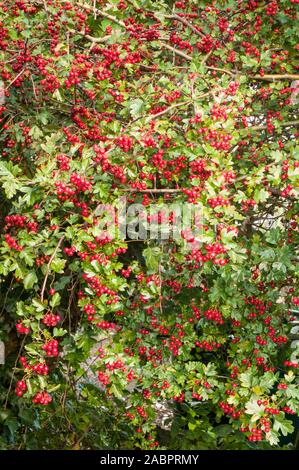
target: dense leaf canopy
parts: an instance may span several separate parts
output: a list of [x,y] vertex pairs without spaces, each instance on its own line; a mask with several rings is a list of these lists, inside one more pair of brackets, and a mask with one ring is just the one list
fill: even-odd
[[[294,434],[293,417],[298,411],[299,395],[296,386],[297,344],[290,332],[299,306],[298,271],[298,122],[298,0],[215,0],[211,1],[91,0],[12,0],[0,2],[0,199],[1,203],[0,230],[0,337],[6,344],[6,364],[1,367],[0,445],[4,448],[44,449],[163,448],[177,449],[266,448],[286,446],[281,437]],[[117,209],[124,195],[128,204],[139,203],[146,210],[162,207],[161,218],[167,202],[201,209],[200,236],[192,236],[192,230],[182,230],[178,238],[138,240],[131,237],[101,236],[105,217],[98,212],[101,204]]]

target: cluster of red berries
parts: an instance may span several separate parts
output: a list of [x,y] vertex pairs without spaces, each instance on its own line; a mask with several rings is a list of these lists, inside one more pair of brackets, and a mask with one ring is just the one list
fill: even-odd
[[58,89],[60,88],[60,83],[56,76],[53,74],[48,74],[45,78],[40,81],[40,83],[44,91],[49,93],[52,94]]
[[263,340],[260,335],[257,335],[256,338],[257,343],[262,346],[267,345],[267,340]]
[[38,392],[35,396],[32,401],[34,404],[38,404],[45,405],[45,406],[52,402],[52,397],[46,392]]
[[267,407],[266,407],[264,411],[266,412],[264,413],[270,413],[268,414],[276,415],[280,414],[280,410],[275,408]]
[[288,388],[287,384],[281,383],[279,384],[278,384],[277,388],[280,390],[286,390]]
[[286,343],[287,343],[288,339],[286,336],[278,335],[276,335],[276,332],[274,328],[270,325],[268,328],[268,335],[271,340],[275,343],[279,345]]
[[179,355],[180,347],[181,347],[183,343],[182,342],[179,338],[176,338],[173,334],[170,339],[169,346],[168,345],[169,351],[171,351],[174,356],[178,356]]
[[251,430],[251,434],[248,435],[247,440],[251,442],[255,442],[263,440],[263,435],[262,437],[263,431],[261,429],[253,428]]
[[289,407],[288,406],[284,406],[282,409],[285,413],[294,415],[297,413]]
[[204,313],[205,318],[214,322],[218,324],[224,324],[224,321],[220,311],[219,311],[215,309],[207,309]]
[[107,386],[109,384],[110,380],[109,376],[106,374],[100,371],[98,373],[98,380],[105,386]]
[[296,368],[294,369],[298,368],[298,363],[297,363],[290,361],[286,360],[285,362],[284,360],[284,366],[294,368]]
[[90,321],[92,321],[96,312],[96,308],[91,304],[86,304],[83,309],[86,314],[88,315],[87,319]]
[[206,253],[204,254],[202,250],[198,249],[192,249],[191,253],[186,255],[186,261],[193,261],[197,264],[194,264],[194,269],[198,269],[200,267],[200,263],[205,263],[213,260],[213,264],[222,266],[228,263],[229,260],[224,258],[217,258],[217,255],[226,253],[226,248],[222,245],[217,242],[213,244],[209,243],[204,246]]
[[27,361],[26,357],[22,356],[20,358],[20,362],[24,368],[25,369],[30,369],[30,367],[27,363]]
[[287,198],[292,196],[292,194],[290,194],[293,190],[294,189],[292,185],[290,184],[288,184],[281,192],[281,197]]
[[151,398],[152,394],[150,390],[146,389],[144,390],[143,391],[143,395],[144,399],[148,400],[149,399]]
[[178,36],[176,32],[174,32],[170,35],[170,39],[171,43],[177,45],[179,49],[183,50],[187,50],[191,52],[193,51],[193,46],[187,41]]
[[267,15],[271,16],[275,16],[277,14],[278,10],[278,5],[277,1],[272,1],[267,5],[266,10]]
[[50,313],[46,313],[48,314],[45,314],[42,320],[42,324],[43,323],[49,327],[53,327],[57,325],[57,324],[61,319],[59,315],[55,315]]
[[196,341],[195,346],[200,348],[205,351],[214,351],[221,347],[221,344],[214,341],[213,342],[209,342],[204,340],[205,341],[199,342],[201,341]]
[[74,190],[63,182],[62,181],[58,181],[56,182],[55,183],[56,189],[56,193],[59,200],[64,201],[66,201],[76,195],[76,191]]
[[95,292],[96,296],[100,297],[104,294],[111,295],[113,296],[116,295],[116,292],[103,285],[99,279],[95,276],[88,276],[87,274],[83,274],[83,278],[88,284]]
[[37,267],[41,266],[49,261],[50,257],[46,255],[42,256],[40,256],[36,258],[35,262]]
[[234,419],[238,419],[240,417],[241,413],[240,409],[239,411],[236,411],[234,407],[234,406],[229,405],[229,404],[224,402],[220,402],[219,405],[219,406],[224,412],[226,414],[230,416]]
[[260,423],[264,428],[264,432],[266,433],[270,432],[270,423],[271,425],[270,421],[265,418],[261,418]]
[[5,228],[6,230],[12,227],[24,228],[26,224],[27,218],[26,216],[16,215],[9,215],[5,217]]
[[202,159],[198,159],[191,162],[190,163],[190,179],[197,178],[198,178],[203,181],[209,178],[212,174],[211,170],[206,169],[207,164],[206,160]]
[[182,391],[179,395],[173,396],[173,400],[179,403],[180,403],[184,402],[185,398],[185,393],[183,392]]
[[211,109],[211,113],[213,121],[214,120],[221,120],[219,119],[227,120],[228,116],[227,111],[228,111],[225,107],[221,106],[218,104],[214,104]]
[[133,370],[130,370],[127,375],[126,378],[128,382],[130,382],[134,380],[135,380],[136,376],[136,375]]
[[18,397],[22,397],[23,395],[27,390],[27,386],[25,382],[26,381],[20,380],[22,381],[18,381],[16,387],[15,392]]
[[118,326],[114,323],[113,323],[105,321],[101,321],[96,324],[97,327],[104,330],[108,330],[110,329],[112,330],[116,328]]
[[223,132],[215,130],[211,130],[208,128],[200,128],[199,130],[198,128],[198,133],[204,135],[204,141],[208,142],[211,146],[217,150],[222,151],[220,150],[228,151],[231,145],[230,142],[232,139],[232,135],[228,134],[226,134]]
[[147,414],[143,407],[142,406],[138,406],[137,405],[136,410],[141,417],[145,419],[147,418]]
[[98,66],[94,68],[93,73],[96,80],[101,81],[111,77],[112,73],[111,70]]
[[92,190],[92,185],[87,179],[82,177],[76,173],[72,173],[72,174],[70,177],[70,181],[75,187],[77,192],[83,192]]
[[133,138],[132,138],[128,136],[124,135],[119,137],[115,140],[116,145],[121,148],[124,152],[128,152],[132,149],[133,145]]
[[40,363],[33,365],[31,368],[33,371],[40,375],[48,375],[49,371],[49,367],[44,363]]
[[192,393],[192,398],[196,399],[196,400],[200,401],[204,398],[199,394],[198,394],[195,392]]
[[65,247],[63,251],[65,251],[63,252],[69,256],[73,256],[76,252],[78,250],[74,247]]
[[105,365],[106,370],[113,371],[117,369],[123,369],[125,365],[124,364],[122,361],[118,360],[111,363],[107,363],[103,364]]
[[219,206],[223,207],[229,205],[229,201],[230,200],[226,199],[220,195],[214,198],[209,198],[207,201],[207,203],[211,206],[209,207],[215,208]]
[[126,277],[124,278],[129,278],[132,272],[132,268],[130,267],[126,268],[128,269],[122,269],[121,272],[122,276]]
[[70,170],[70,163],[69,165],[70,159],[65,155],[61,155],[63,154],[56,156],[56,159],[59,163],[59,169],[62,171],[66,171]]
[[252,199],[249,199],[242,201],[242,209],[244,212],[248,212],[250,208],[254,207],[256,205],[256,201]]
[[30,332],[30,328],[24,326],[22,322],[20,322],[16,324],[16,329],[19,334],[28,334]]
[[5,234],[4,237],[6,242],[11,249],[18,251],[22,251],[23,249],[23,247],[17,243],[17,241],[12,237],[8,234]]

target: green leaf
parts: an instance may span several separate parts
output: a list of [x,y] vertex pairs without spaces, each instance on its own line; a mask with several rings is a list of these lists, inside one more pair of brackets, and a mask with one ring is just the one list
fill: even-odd
[[32,302],[33,306],[34,306],[36,311],[38,312],[42,312],[46,307],[43,303],[36,299],[33,299]]
[[290,421],[285,419],[282,414],[280,414],[274,416],[274,422],[273,429],[276,431],[281,431],[284,437],[285,436],[293,432],[294,431],[294,427]]
[[5,424],[8,428],[12,436],[15,433],[18,428],[19,428],[20,424],[18,421],[16,417],[9,417],[5,422]]
[[122,399],[123,397],[123,396],[119,388],[114,384],[110,387],[110,392],[117,398]]
[[252,383],[252,375],[250,371],[248,371],[241,374],[239,375],[242,387],[249,388],[251,387]]
[[189,430],[194,431],[197,427],[196,423],[188,422],[188,426]]
[[253,395],[250,400],[246,403],[245,408],[245,413],[246,413],[250,415],[262,416],[263,415],[265,406],[263,405],[259,405],[257,404],[257,400],[259,400],[259,397],[255,395]]
[[136,99],[130,102],[130,112],[133,118],[139,117],[144,108],[144,101],[141,99]]
[[143,250],[143,255],[145,259],[147,267],[152,271],[156,272],[158,271],[159,263],[161,255],[161,252],[159,247],[149,247]]
[[65,259],[61,259],[57,258],[58,259],[54,259],[51,264],[51,268],[54,272],[58,273],[62,273],[66,264],[66,260]]
[[268,191],[266,189],[262,188],[259,188],[255,190],[254,195],[254,199],[257,203],[264,202],[270,197],[270,195]]
[[276,431],[271,430],[270,432],[266,433],[266,440],[273,446],[278,445],[279,441],[279,437]]
[[53,308],[60,304],[61,297],[59,293],[57,291],[53,296],[50,302],[50,306]]
[[47,388],[47,383],[44,377],[40,375],[38,375],[38,379],[40,384],[41,389],[43,390]]
[[53,330],[53,336],[57,337],[61,337],[65,335],[67,332],[68,331],[62,328],[56,328],[56,326]]

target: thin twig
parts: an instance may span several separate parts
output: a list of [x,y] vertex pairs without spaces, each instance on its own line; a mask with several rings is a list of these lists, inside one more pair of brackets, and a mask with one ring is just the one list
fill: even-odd
[[163,47],[175,53],[175,54],[180,56],[186,59],[187,60],[191,61],[192,59],[193,58],[189,55],[167,44],[163,42],[162,43]]
[[136,189],[124,189],[122,190],[126,192],[139,193],[175,193],[182,192],[183,190],[182,188],[172,189],[168,189],[162,188],[164,189],[146,189],[142,190]]
[[23,70],[17,74],[17,76],[10,82],[6,88],[7,91],[12,85],[25,71],[25,69],[21,69]]
[[106,43],[111,37],[112,36],[108,35],[101,37],[94,37],[81,31],[77,31],[72,29],[69,29],[69,32],[75,35],[79,35],[83,37],[89,41],[96,44],[97,43]]
[[192,103],[192,101],[186,101],[184,102],[178,103],[173,105],[158,113],[148,117],[147,122],[149,122],[158,117],[163,115],[167,113],[173,109],[186,105],[188,105]]
[[191,29],[194,32],[203,38],[205,37],[205,34],[204,34],[200,31],[192,24],[183,17],[180,16],[176,14],[171,14],[173,15],[165,15],[165,18],[175,20],[180,22]]
[[115,23],[124,28],[126,28],[126,27],[125,23],[121,20],[119,20],[115,17],[97,8],[92,7],[91,5],[83,4],[78,2],[77,6],[81,7],[89,12],[91,12],[93,9],[93,12],[97,12],[95,13],[100,16],[108,19]]
[[228,74],[229,75],[233,77],[236,75],[235,73],[225,69],[211,66],[209,66],[205,67],[210,70],[217,71]]
[[257,80],[270,80],[270,81],[278,79],[279,80],[299,80],[299,75],[295,74],[266,74],[262,75],[255,75],[251,78],[253,78]]
[[34,96],[37,101],[38,98],[36,92],[36,91],[33,78],[32,75],[32,73],[30,73],[30,76],[32,84]]
[[23,339],[21,344],[19,350],[15,363],[13,369],[12,377],[11,378],[10,383],[6,397],[4,407],[4,409],[6,409],[8,402],[9,396],[11,391],[12,385],[14,378],[17,365],[22,350],[27,336],[27,334],[26,334]]
[[[250,126],[246,128],[238,129],[238,131],[247,132],[265,130],[267,130],[267,125],[263,125],[261,126]],[[298,126],[299,124],[299,120],[295,120],[293,121],[289,121],[283,122],[278,125],[281,127],[285,127]]]
[[41,297],[41,302],[45,301],[44,300],[44,294],[48,278],[48,277],[50,273],[51,264],[53,260],[57,253],[57,252],[61,245],[65,237],[66,236],[62,236],[59,240],[57,245],[47,265],[47,269],[46,273],[42,287],[40,299]]

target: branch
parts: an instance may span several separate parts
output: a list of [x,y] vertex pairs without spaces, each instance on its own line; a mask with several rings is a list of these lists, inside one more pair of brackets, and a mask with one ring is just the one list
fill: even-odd
[[180,16],[176,14],[171,14],[173,15],[165,15],[165,18],[175,20],[180,22],[191,29],[194,32],[203,38],[205,37],[205,34],[204,34],[200,31],[193,25],[183,17]]
[[236,73],[230,71],[225,69],[211,66],[207,66],[206,68],[210,70],[218,71],[224,73],[228,74],[233,77],[235,77]]
[[28,335],[29,334],[26,334],[23,339],[19,349],[18,355],[17,355],[13,369],[9,386],[5,401],[4,405],[4,409],[8,408],[7,407],[9,396],[11,392],[12,386],[14,379],[18,362],[24,345],[26,339]]
[[[245,128],[239,129],[238,130],[238,131],[247,132],[265,130],[267,130],[267,125],[264,125],[260,126],[253,126]],[[299,120],[296,120],[292,121],[287,121],[280,124],[280,127],[286,127],[295,126],[299,125]]]
[[125,23],[121,20],[119,20],[115,17],[114,16],[107,13],[102,10],[98,9],[86,4],[77,2],[77,6],[78,6],[84,9],[89,12],[91,12],[92,11],[97,13],[97,15],[101,16],[110,20],[115,23],[124,28],[126,28],[126,27]]
[[125,189],[123,190],[127,192],[140,193],[175,193],[182,192],[183,190],[182,188],[172,189],[147,189],[141,190],[137,189],[133,189],[129,188],[131,189]]
[[[281,190],[277,189],[279,188],[273,188],[269,187],[267,188],[266,188],[268,192],[272,194],[273,196],[277,197],[281,197]],[[291,200],[289,201],[293,201],[295,200],[295,196],[287,195],[283,197],[285,198],[283,199]]]
[[[248,78],[259,80],[273,80],[277,79],[284,80],[299,80],[299,75],[294,74],[268,75],[265,74],[264,76],[259,75],[255,75]],[[189,55],[167,44],[163,43],[163,47],[186,59],[186,60],[191,61],[193,58]],[[217,67],[209,66],[205,67],[209,70],[212,70],[224,73],[234,77],[241,73],[240,71],[233,72],[229,70]],[[209,55],[207,55],[202,62],[203,64],[207,60]]]
[[188,105],[192,103],[192,101],[186,101],[184,102],[178,103],[173,105],[158,113],[148,117],[147,122],[149,122],[158,117],[167,113],[173,109],[180,107],[184,105]]
[[43,283],[41,293],[41,302],[45,301],[44,300],[44,294],[48,278],[48,277],[50,273],[51,264],[53,260],[65,237],[66,236],[62,236],[59,240],[57,245],[47,265],[47,269],[45,277]]
[[6,90],[8,90],[13,84],[25,71],[25,69],[22,69],[21,72],[18,73],[14,78],[7,86],[5,89]]
[[163,42],[162,45],[167,49],[184,58],[187,60],[191,61],[192,59],[192,57],[181,51]]
[[299,75],[293,74],[266,74],[264,75],[254,75],[252,78],[256,80],[270,80],[270,81],[278,79],[281,80],[299,80]]
[[107,35],[103,37],[96,37],[90,36],[90,35],[83,32],[72,30],[74,29],[69,29],[69,31],[70,33],[79,35],[85,38],[89,41],[93,43],[104,43],[108,41],[111,36],[109,35]]

